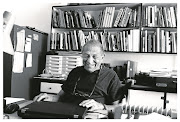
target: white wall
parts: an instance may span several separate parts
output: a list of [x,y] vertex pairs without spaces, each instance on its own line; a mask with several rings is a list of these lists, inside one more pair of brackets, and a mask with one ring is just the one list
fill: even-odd
[[65,3],[60,3],[61,0],[59,0],[59,2],[56,0],[46,0],[42,1],[34,0],[7,0],[3,2],[3,10],[6,10],[12,12],[15,16],[15,20],[14,24],[16,24],[22,26],[27,26],[34,27],[38,30],[48,33],[50,33],[51,23],[51,16],[52,6],[54,5],[58,5],[67,4]]
[[125,53],[113,52],[109,52],[105,54],[107,55],[106,56],[104,62],[107,63],[111,63],[112,66],[119,65],[121,64],[120,61],[129,60],[137,62],[137,70],[140,71],[150,70],[154,69],[167,68],[171,70],[177,69],[177,58],[176,54],[170,55],[172,54],[158,54],[142,53]]

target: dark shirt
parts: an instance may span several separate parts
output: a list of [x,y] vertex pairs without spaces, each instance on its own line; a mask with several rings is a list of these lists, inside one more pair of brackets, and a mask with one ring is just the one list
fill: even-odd
[[[114,101],[118,100],[122,97],[121,93],[122,87],[121,83],[117,75],[114,70],[110,69],[105,67],[99,70],[95,71],[91,73],[85,70],[83,66],[82,67],[78,67],[72,70],[69,74],[67,80],[62,86],[62,88],[65,93],[65,94],[61,99],[61,101],[66,102],[74,103],[78,104],[87,98],[75,96],[76,95],[72,95],[73,92],[76,85],[76,91],[83,91],[81,92],[86,93],[90,94],[93,91],[93,93],[90,99],[93,99],[101,103],[111,103]],[[94,92],[93,90],[94,86],[95,86]],[[77,82],[77,86],[76,84]]]

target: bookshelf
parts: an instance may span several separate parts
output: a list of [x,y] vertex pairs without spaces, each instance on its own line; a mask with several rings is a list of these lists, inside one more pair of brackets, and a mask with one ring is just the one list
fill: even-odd
[[142,18],[141,37],[140,52],[147,52],[160,53],[165,54],[163,53],[172,54],[176,54],[177,52],[177,4],[175,3],[163,3],[159,4],[159,3],[154,4],[144,3],[146,4],[142,4]]
[[177,4],[175,3],[152,4],[144,3],[114,3],[110,4],[84,4],[61,6],[52,6],[52,18],[51,33],[48,50],[61,51],[80,51],[82,46],[89,40],[93,38],[99,38],[106,52],[124,52],[149,53],[172,54],[177,54],[177,18],[176,14],[177,10]]

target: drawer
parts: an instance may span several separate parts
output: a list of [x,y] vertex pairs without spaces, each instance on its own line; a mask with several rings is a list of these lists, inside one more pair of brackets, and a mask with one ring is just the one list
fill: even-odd
[[52,93],[56,93],[56,94],[60,92],[61,88],[61,86],[62,84],[57,83],[53,83],[41,82],[40,88],[40,92]]

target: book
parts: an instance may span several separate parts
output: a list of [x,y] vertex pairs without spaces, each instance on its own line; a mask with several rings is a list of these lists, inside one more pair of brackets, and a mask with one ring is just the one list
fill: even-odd
[[132,9],[128,9],[130,10],[127,12],[127,15],[124,21],[123,26],[124,27],[126,27],[131,14]]
[[104,50],[107,51],[106,38],[104,33],[102,32],[100,32],[100,34],[102,45]]
[[102,27],[106,27],[107,19],[109,8],[110,7],[106,7],[104,10],[103,17]]
[[137,52],[141,51],[139,50],[140,46],[140,30],[138,29],[133,29],[132,32],[132,51]]
[[65,24],[64,11],[63,11],[60,9],[58,9],[59,14],[58,18],[59,16],[59,27],[61,28],[65,28],[67,26]]
[[165,7],[163,7],[163,14],[165,23],[165,27],[170,27],[168,21],[168,17],[167,8]]
[[75,26],[76,28],[80,28],[80,20],[79,15],[77,11],[72,11],[72,15],[74,16],[74,20]]
[[152,42],[152,52],[156,52],[156,32],[154,32],[153,36],[152,39],[153,37]]
[[169,32],[171,33],[172,47],[172,53],[177,53],[177,45],[176,34],[178,33],[174,32]]
[[156,38],[157,42],[156,45],[157,43],[156,51],[159,52],[160,52],[161,45],[160,42],[160,28],[158,28],[156,29],[157,35],[156,33],[157,40]]
[[75,50],[79,50],[79,47],[77,35],[77,31],[75,30],[73,31],[74,35],[74,39],[75,45]]
[[126,46],[125,44],[126,47],[126,51],[129,51],[129,33],[130,32],[126,31],[125,36],[125,40]]
[[64,34],[63,33],[59,33],[59,38],[60,36],[59,41],[59,49],[63,50],[64,48],[63,39],[64,41]]
[[111,11],[112,8],[111,7],[107,7],[107,12],[105,16],[107,18],[104,18],[105,20],[104,28],[105,26],[106,28],[109,27],[110,18],[111,14],[110,16],[112,9]]
[[68,12],[66,11],[64,11],[65,20],[66,26],[66,28],[70,28],[70,21],[68,16]]
[[165,37],[166,47],[166,51],[164,52],[169,53],[171,52],[171,44],[169,36],[169,31],[165,31]]
[[154,27],[157,27],[158,25],[158,17],[157,10],[157,6],[155,4],[154,9]]
[[126,40],[125,31],[122,32],[123,44],[123,51],[126,51]]
[[148,47],[147,52],[152,52],[152,38],[151,34],[148,34],[148,41],[147,39],[148,43],[146,44],[148,44],[147,49]]
[[60,34],[58,33],[56,33],[56,49],[59,50],[60,48]]
[[144,52],[147,52],[147,48],[148,38],[148,34],[147,30],[145,30],[144,43]]
[[54,28],[58,27],[58,23],[57,16],[58,18],[58,13],[57,9],[53,8],[52,13],[52,23],[53,27],[56,27]]
[[151,12],[152,16],[151,14],[152,27],[155,27],[155,6],[152,6],[151,8],[152,14]]
[[83,45],[84,47],[85,41],[85,36],[82,30],[79,30],[78,33],[78,39],[80,43],[80,49],[82,49]]
[[72,50],[71,37],[70,32],[67,32],[67,40],[68,46],[68,50]]
[[132,61],[128,60],[127,63],[127,72],[126,77],[129,78],[134,78],[135,75],[137,71],[137,62]]
[[123,12],[123,8],[120,8],[116,17],[115,22],[114,20],[114,25],[112,26],[116,27],[117,27],[117,26],[119,22]]
[[177,17],[175,15],[175,11],[174,7],[170,7],[170,14],[172,21],[172,27],[176,27],[176,21],[177,21],[175,17]]
[[161,50],[160,48],[161,52],[163,52],[164,54],[165,50],[165,45],[166,47],[165,40],[164,32],[166,31],[162,30],[161,30]]
[[107,33],[108,45],[108,51],[113,51],[112,46],[111,34],[109,32]]
[[64,38],[65,48],[64,46],[65,50],[69,50],[69,47],[67,37],[67,32],[64,32]]
[[69,15],[69,17],[71,21],[70,27],[72,28],[76,28],[75,27],[74,14],[73,16],[74,11],[70,10]]
[[135,8],[133,15],[133,27],[136,27],[137,13],[136,9]]
[[148,21],[148,27],[152,27],[153,26],[152,21],[152,19],[155,19],[153,18],[152,17],[152,6],[148,6],[147,9],[148,7],[148,19],[147,17]]
[[80,22],[80,26],[81,28],[85,28],[86,27],[85,23],[84,12],[82,9],[78,9],[79,18]]
[[114,15],[115,11],[115,7],[112,7],[111,11],[112,9],[111,13],[109,25],[108,27],[112,27]]
[[130,9],[127,7],[126,6],[124,13],[124,15],[120,23],[119,22],[119,27],[124,27],[125,20],[126,20]]
[[120,39],[120,35],[117,31],[116,35],[117,39],[117,50],[120,51],[121,51],[121,46]]
[[120,37],[120,51],[124,51],[124,47],[123,44],[124,46],[123,41],[124,43],[123,38],[123,33],[121,32],[119,33]]
[[[137,15],[137,22],[136,27],[139,27],[141,23],[141,6],[138,6]],[[143,21],[143,20],[142,19],[142,21]]]

